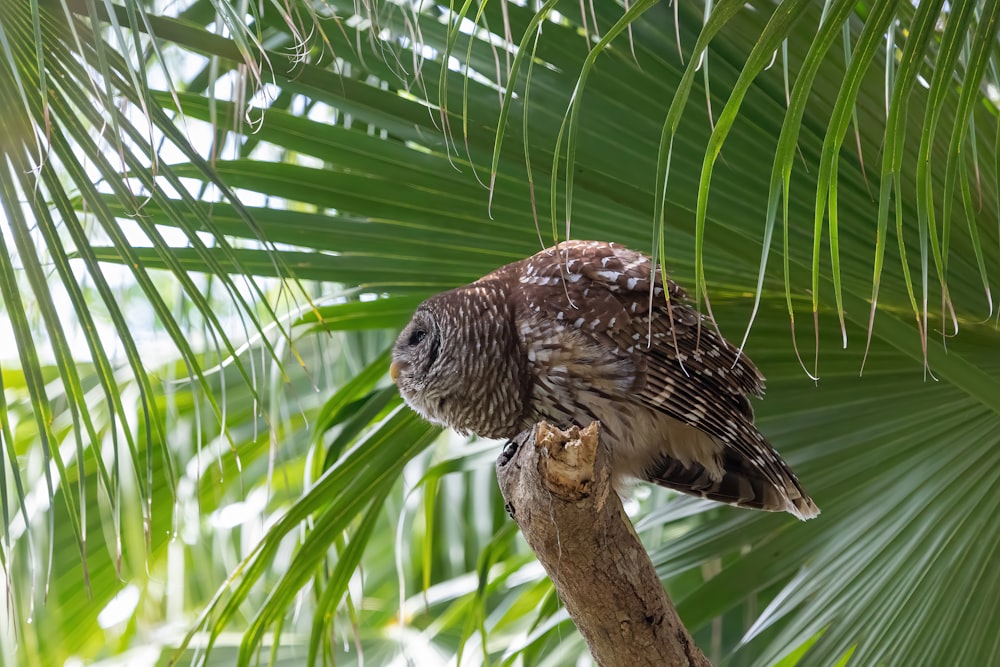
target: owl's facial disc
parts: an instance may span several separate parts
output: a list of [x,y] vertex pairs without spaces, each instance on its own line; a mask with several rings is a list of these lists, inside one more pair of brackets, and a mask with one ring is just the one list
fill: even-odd
[[434,365],[439,356],[442,342],[440,332],[431,313],[419,309],[399,336],[393,349],[390,374],[407,403],[427,419],[440,423],[443,419],[437,414],[443,396],[439,395],[444,388],[437,385]]
[[420,347],[427,336],[427,331],[419,325],[409,327],[405,335],[400,336],[395,347],[400,350],[398,355],[394,349],[393,360],[390,367],[390,375],[393,382],[397,382],[401,372],[405,366],[409,365],[409,361],[405,358],[412,356],[416,353],[416,348]]

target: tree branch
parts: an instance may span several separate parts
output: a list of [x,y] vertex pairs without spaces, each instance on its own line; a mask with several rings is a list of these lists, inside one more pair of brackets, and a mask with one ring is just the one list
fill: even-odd
[[602,666],[712,667],[679,619],[612,486],[608,451],[599,445],[599,425],[596,421],[584,430],[573,427],[567,433],[542,422],[509,442],[497,462],[497,476],[507,508],[554,584],[556,591],[586,642],[597,663]]

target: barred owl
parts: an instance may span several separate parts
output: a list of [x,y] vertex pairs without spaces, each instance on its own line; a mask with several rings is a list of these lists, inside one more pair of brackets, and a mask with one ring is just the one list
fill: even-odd
[[813,518],[819,511],[785,463],[755,427],[748,396],[763,396],[763,378],[752,362],[719,336],[707,319],[687,304],[685,292],[671,280],[664,281],[647,256],[610,242],[569,241],[500,268],[470,284],[426,299],[418,308],[394,345],[391,375],[407,403],[429,421],[489,438],[510,438],[542,419],[562,428],[601,421],[603,442],[608,443],[615,482],[636,477],[682,492],[743,507],[789,512],[802,519]]

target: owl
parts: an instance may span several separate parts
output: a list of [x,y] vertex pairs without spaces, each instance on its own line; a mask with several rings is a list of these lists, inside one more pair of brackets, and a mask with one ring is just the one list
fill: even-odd
[[542,419],[563,428],[600,421],[602,441],[609,447],[615,484],[636,478],[689,494],[742,507],[787,512],[806,520],[820,512],[795,476],[755,426],[749,396],[762,397],[764,379],[753,363],[719,335],[708,320],[688,304],[686,294],[643,254],[610,242],[567,241],[520,261],[502,267],[468,285],[433,296],[420,305],[394,345],[390,373],[405,401],[428,421],[488,438],[511,438]]

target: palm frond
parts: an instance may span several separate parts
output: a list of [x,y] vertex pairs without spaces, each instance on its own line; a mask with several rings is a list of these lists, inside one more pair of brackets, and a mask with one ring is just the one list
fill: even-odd
[[[245,17],[221,0],[193,1],[180,16],[157,15],[140,4],[79,1],[0,5],[1,203],[5,214],[0,285],[9,338],[0,414],[4,450],[2,566],[37,587],[14,596],[22,610],[49,584],[59,606],[36,604],[37,620],[65,606],[89,612],[56,621],[66,645],[48,647],[22,622],[19,655],[43,665],[101,652],[85,635],[126,577],[142,568],[225,553],[231,567],[198,574],[190,609],[201,623],[167,649],[203,641],[219,656],[248,665],[262,648],[279,664],[291,646],[317,661],[365,659],[553,664],[581,653],[556,600],[511,532],[491,483],[489,447],[462,453],[403,408],[382,375],[390,335],[419,300],[566,236],[609,238],[652,252],[708,306],[722,332],[743,342],[771,382],[759,420],[825,511],[810,525],[655,494],[638,500],[641,532],[698,642],[730,665],[812,663],[996,662],[994,632],[984,613],[1000,586],[992,570],[1000,387],[991,275],[999,259],[996,3],[892,3],[718,2],[709,11],[682,3],[542,3],[537,9],[503,2],[448,6],[387,3],[260,3]],[[191,530],[191,511],[220,512],[261,494],[269,525],[175,546],[164,536]],[[140,317],[162,332],[152,347],[135,324]],[[243,631],[237,650],[224,632]]]

